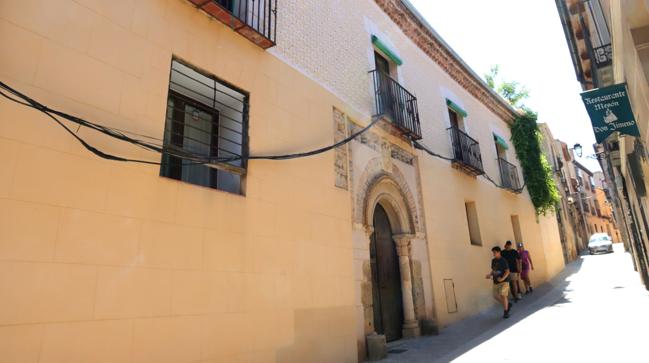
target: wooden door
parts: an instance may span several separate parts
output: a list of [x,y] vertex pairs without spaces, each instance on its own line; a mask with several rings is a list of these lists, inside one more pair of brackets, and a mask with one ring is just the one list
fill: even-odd
[[392,233],[387,214],[381,206],[377,204],[374,214],[374,232],[371,237],[370,254],[372,274],[374,323],[376,332],[385,335],[387,341],[397,340],[402,337],[403,312],[399,261],[395,244],[392,239]]

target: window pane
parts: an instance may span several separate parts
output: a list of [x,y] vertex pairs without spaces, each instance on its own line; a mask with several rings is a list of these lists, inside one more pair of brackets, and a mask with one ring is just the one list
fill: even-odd
[[241,177],[238,175],[222,171],[219,171],[218,174],[218,182],[217,180],[218,189],[234,193],[241,194],[240,186],[241,182]]
[[243,125],[242,121],[238,121],[237,119],[233,119],[228,116],[226,115],[228,114],[221,114],[220,121],[220,125],[224,127],[225,128],[232,130],[241,134],[243,131]]
[[223,138],[240,145],[242,144],[243,139],[241,134],[230,130],[224,127],[220,127],[219,130],[219,136]]
[[174,62],[172,66],[170,85],[170,89],[175,91],[194,100],[204,104],[209,107],[213,106],[214,91],[215,81],[178,62]]
[[[245,131],[243,125],[247,110],[248,96],[232,87],[179,62],[174,60],[171,71],[167,115],[165,125],[165,147],[177,155],[185,153],[192,155],[182,160],[182,156],[162,155],[161,175],[191,183],[237,193],[241,192],[241,175],[201,164],[192,159],[200,158],[227,157],[240,157],[244,151]],[[240,167],[244,165],[243,160],[236,160],[228,163]]]

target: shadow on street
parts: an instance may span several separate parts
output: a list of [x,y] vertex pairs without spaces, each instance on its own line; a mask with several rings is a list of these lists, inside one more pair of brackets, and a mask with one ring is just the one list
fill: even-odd
[[571,277],[580,271],[584,262],[586,255],[580,255],[578,259],[568,264],[562,272],[549,282],[535,288],[533,293],[527,295],[512,307],[512,316],[507,320],[502,319],[502,309],[497,305],[475,315],[454,323],[442,330],[438,336],[430,336],[413,339],[406,339],[388,343],[388,357],[378,362],[386,363],[395,362],[427,362],[449,362],[487,341],[544,308],[559,308],[571,303],[569,298]]

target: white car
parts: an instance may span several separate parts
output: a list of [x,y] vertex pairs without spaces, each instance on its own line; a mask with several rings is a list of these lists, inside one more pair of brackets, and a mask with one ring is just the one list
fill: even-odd
[[589,240],[588,247],[589,251],[591,255],[593,254],[602,252],[607,253],[613,253],[613,243],[610,236],[605,233],[596,233],[591,236]]

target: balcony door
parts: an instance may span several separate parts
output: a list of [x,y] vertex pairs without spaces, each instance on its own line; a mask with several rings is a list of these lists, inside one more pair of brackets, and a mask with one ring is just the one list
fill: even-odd
[[397,122],[395,109],[398,110],[397,99],[394,88],[390,79],[391,75],[390,70],[390,62],[384,57],[376,52],[374,53],[375,59],[375,64],[376,70],[380,73],[378,78],[380,90],[379,105],[379,114],[384,114],[391,118],[393,122]]
[[448,110],[450,123],[451,127],[457,128],[458,129],[462,131],[465,131],[463,121],[459,115],[453,110],[449,108]]
[[374,54],[375,58],[375,65],[376,69],[386,75],[390,76],[390,65],[388,60],[386,59],[381,55],[379,53],[375,52]]
[[495,145],[497,153],[497,157],[500,159],[507,160],[506,149],[501,145],[497,142],[495,142]]
[[451,129],[451,142],[453,149],[454,154],[456,159],[463,160],[463,153],[462,144],[460,141],[460,136],[459,131],[464,131],[463,123],[458,114],[453,110],[449,108],[448,111]]
[[217,0],[216,2],[231,12],[233,13],[235,0]]

